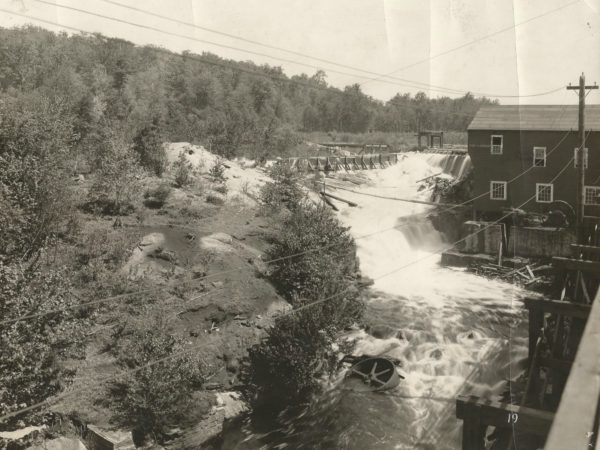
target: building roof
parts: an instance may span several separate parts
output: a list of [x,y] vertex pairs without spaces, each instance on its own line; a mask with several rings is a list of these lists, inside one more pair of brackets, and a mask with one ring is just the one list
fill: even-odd
[[[469,125],[468,130],[532,130],[555,131],[578,130],[578,105],[497,105],[481,107]],[[586,130],[600,130],[600,105],[586,105],[585,112],[585,120]]]

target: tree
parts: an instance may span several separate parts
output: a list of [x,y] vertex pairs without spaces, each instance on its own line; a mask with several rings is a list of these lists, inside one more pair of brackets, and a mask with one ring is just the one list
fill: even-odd
[[130,145],[124,141],[123,136],[109,128],[106,132],[106,138],[96,160],[97,170],[96,177],[88,195],[89,199],[88,207],[106,214],[122,215],[131,212],[134,208],[132,202],[140,192],[140,185],[137,172],[138,160],[134,154]]
[[276,164],[271,169],[269,174],[273,181],[265,183],[261,189],[261,199],[269,208],[277,209],[284,207],[292,210],[299,206],[304,196],[302,190],[299,185],[299,178],[298,174],[283,164]]
[[194,405],[191,393],[204,382],[199,360],[194,353],[186,350],[184,340],[173,335],[168,325],[159,314],[154,317],[147,317],[140,321],[134,321],[117,330],[115,338],[117,344],[113,351],[116,355],[118,365],[129,372],[109,385],[108,392],[111,406],[114,412],[113,419],[122,426],[130,426],[144,436],[153,435],[159,439],[167,428],[185,419]]
[[159,118],[154,118],[151,124],[147,125],[138,133],[134,139],[133,149],[138,154],[141,165],[145,168],[153,172],[158,176],[162,176],[167,164],[167,158],[165,149],[163,145],[163,141]]
[[364,312],[364,306],[356,280],[358,268],[353,239],[328,209],[300,203],[285,220],[280,231],[273,236],[273,244],[266,254],[272,261],[270,278],[276,286],[296,308],[304,306],[302,310],[278,318],[263,341],[250,349],[248,358],[243,367],[241,378],[247,384],[246,395],[256,414],[275,416],[284,409],[301,405],[321,388],[321,378],[333,368],[336,358],[332,346],[337,332],[360,320]]
[[284,409],[297,407],[308,401],[321,387],[321,377],[330,370],[332,361],[333,328],[324,330],[319,327],[321,321],[313,318],[313,311],[297,313],[277,319],[273,327],[268,330],[266,338],[259,344],[252,347],[249,351],[249,355],[242,367],[241,378],[246,386],[245,394],[251,405],[253,413],[262,417],[275,417]]
[[[22,264],[5,265],[0,260],[0,316],[5,323],[0,327],[0,415],[44,400],[60,391],[69,381],[73,374],[60,363],[66,358],[83,357],[84,339],[83,328],[84,320],[78,317],[75,298],[70,292],[71,288],[63,270],[50,269],[38,270]],[[10,320],[34,314],[42,315],[12,322]]]
[[368,128],[370,123],[371,115],[369,108],[369,98],[361,92],[360,85],[355,84],[345,88],[340,107],[340,125],[339,129],[343,131],[356,132],[354,133],[365,132]]
[[34,94],[5,97],[0,103],[0,115],[2,122],[0,129],[0,203],[2,211],[0,215],[0,260],[8,261],[30,257],[46,244],[47,240],[58,235],[70,221],[73,209],[72,195],[69,187],[71,150],[75,139],[72,117],[59,101]]
[[[326,206],[315,206],[303,202],[285,219],[281,229],[272,236],[273,244],[267,251],[267,259],[276,261],[271,266],[270,278],[278,289],[296,306],[319,299],[334,297],[328,304],[339,306],[346,302],[350,304],[345,306],[357,312],[355,319],[360,318],[360,308],[356,308],[360,303],[357,289],[353,288],[359,269],[355,253],[356,249],[354,241],[347,228],[340,225],[337,219]],[[352,319],[346,317],[344,326],[351,323]],[[299,255],[292,258],[291,255]]]
[[194,172],[193,165],[189,161],[186,155],[185,151],[181,151],[178,156],[178,160],[173,163],[173,169],[175,185],[180,188],[191,184]]

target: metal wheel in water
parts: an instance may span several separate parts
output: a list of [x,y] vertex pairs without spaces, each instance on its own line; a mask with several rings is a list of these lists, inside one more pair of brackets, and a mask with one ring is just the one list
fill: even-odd
[[383,386],[387,383],[388,379],[381,379],[380,377],[385,374],[390,372],[393,369],[388,368],[381,371],[377,372],[377,361],[375,361],[372,368],[370,372],[366,373],[361,371],[357,366],[352,367],[351,372],[363,378],[364,382],[371,386],[379,385],[379,387]]

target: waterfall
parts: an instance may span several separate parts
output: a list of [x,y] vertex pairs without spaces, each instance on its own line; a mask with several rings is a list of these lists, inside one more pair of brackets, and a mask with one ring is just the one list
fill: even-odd
[[427,162],[433,166],[439,167],[444,174],[450,175],[457,179],[460,179],[467,174],[472,167],[472,163],[468,154],[427,154]]
[[[247,439],[248,449],[259,449],[267,442],[269,448],[295,448],[398,449],[433,448],[444,450],[460,448],[460,423],[455,416],[455,396],[462,394],[479,395],[498,400],[503,388],[503,380],[515,378],[524,368],[515,363],[526,354],[526,329],[516,325],[523,315],[520,300],[526,293],[512,285],[479,277],[465,271],[440,266],[440,251],[449,245],[426,219],[431,206],[392,200],[388,197],[423,200],[430,200],[431,193],[418,181],[442,171],[457,177],[464,176],[471,162],[465,155],[402,154],[397,164],[384,169],[365,171],[366,183],[358,187],[338,177],[334,184],[346,185],[359,193],[331,189],[339,196],[357,203],[357,207],[333,200],[339,208],[339,218],[355,237],[362,272],[374,280],[371,299],[367,303],[366,320],[368,328],[350,333],[347,337],[355,342],[354,354],[383,354],[400,360],[405,379],[394,390],[379,394],[362,393],[334,390],[327,396],[311,403],[307,410],[290,420],[289,426],[268,435],[271,441]],[[387,331],[375,333],[374,329]]]

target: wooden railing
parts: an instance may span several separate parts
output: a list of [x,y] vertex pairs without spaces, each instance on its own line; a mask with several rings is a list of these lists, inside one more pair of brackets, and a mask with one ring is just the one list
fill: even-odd
[[[458,397],[457,402],[457,417],[464,419],[462,450],[483,450],[487,427],[506,428],[513,436],[507,448],[514,450],[514,439],[518,433],[539,436],[539,445],[544,444],[544,450],[600,450],[599,428],[600,410],[600,245],[571,245],[573,257],[554,257],[551,262],[555,272],[554,294],[559,296],[560,300],[545,299],[537,297],[523,299],[529,317],[529,369],[526,386],[519,405],[495,403],[476,398]],[[544,377],[539,375],[544,367]],[[523,405],[535,405],[529,409]],[[501,422],[504,415],[506,422]]]
[[[505,403],[494,402],[474,397],[458,396],[456,414],[463,422],[462,450],[483,450],[488,427],[511,429],[511,433],[537,435],[543,440],[547,436],[545,450],[600,450],[600,445],[596,446],[600,413],[600,302],[598,293],[594,302],[590,304],[545,299],[536,297],[523,299],[529,318],[529,342],[530,380],[538,379],[539,370],[543,367],[552,374],[553,386],[552,393],[559,407],[557,413]],[[563,357],[557,352],[539,354],[538,349],[545,317],[550,314],[554,317],[585,322],[585,326],[574,361]],[[575,264],[580,271],[591,269],[587,261],[575,261],[562,258],[554,262],[558,269],[569,268]],[[557,334],[559,345],[552,345],[555,349],[562,347],[562,339]]]
[[581,340],[556,414],[544,450],[600,450],[600,439],[598,439],[598,420],[600,412],[600,294],[597,294],[590,311],[586,326]]

